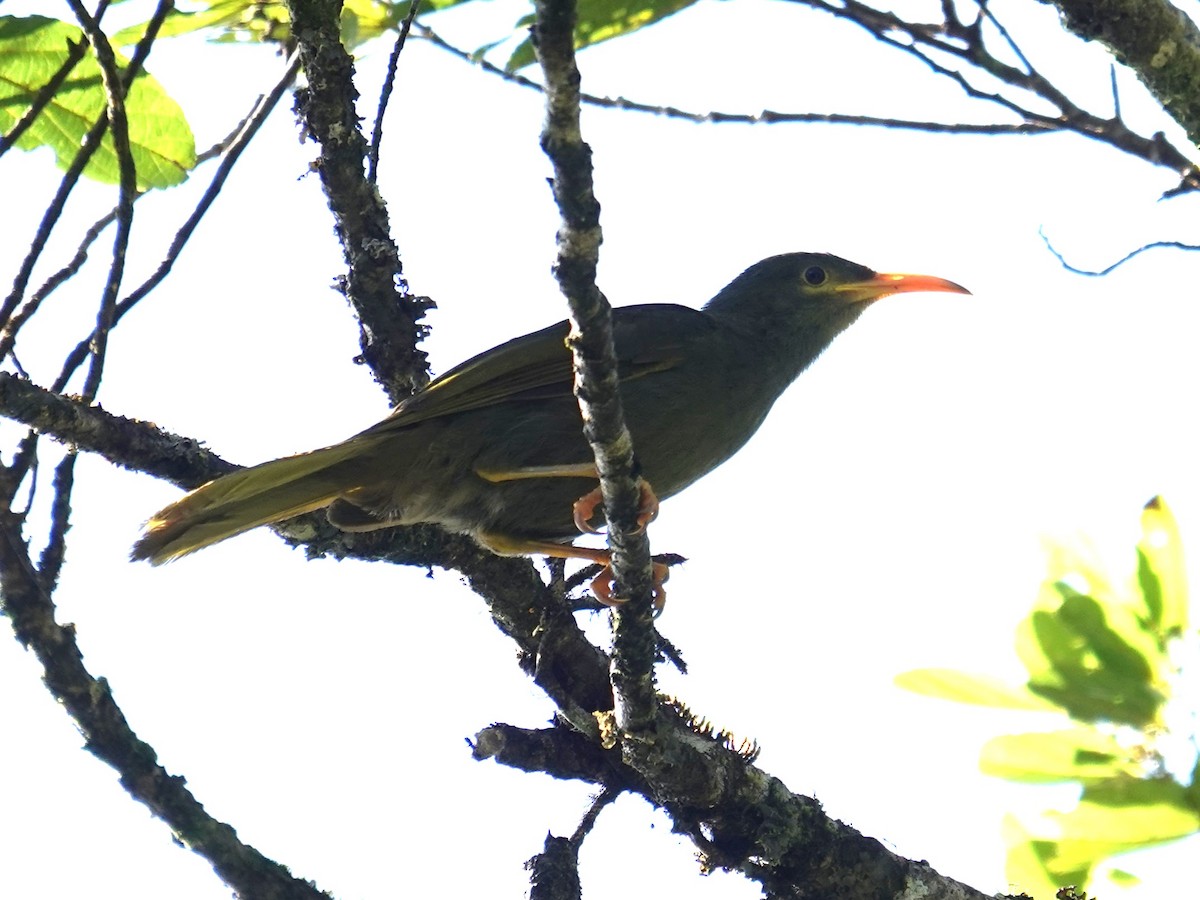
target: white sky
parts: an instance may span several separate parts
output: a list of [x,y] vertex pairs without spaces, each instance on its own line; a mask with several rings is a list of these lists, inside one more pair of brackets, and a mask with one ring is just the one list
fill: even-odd
[[[1030,138],[947,137],[843,127],[697,125],[630,113],[587,109],[605,231],[600,284],[615,304],[668,301],[698,305],[754,260],[786,250],[827,250],[882,270],[930,272],[970,286],[975,296],[907,295],[875,306],[786,395],[754,441],[733,461],[666,506],[650,532],[654,549],[684,553],[660,627],[692,665],[688,678],[663,670],[662,685],[719,725],[762,744],[761,766],[885,845],[989,892],[1004,890],[1000,817],[1014,806],[1033,809],[1047,797],[978,775],[978,749],[988,737],[1038,722],[911,697],[890,684],[899,671],[940,664],[1019,677],[1011,639],[1043,576],[1042,540],[1085,531],[1124,565],[1144,500],[1164,493],[1192,546],[1200,545],[1200,443],[1190,388],[1200,380],[1194,258],[1174,252],[1149,253],[1103,280],[1064,273],[1037,235],[1041,226],[1077,264],[1101,266],[1150,239],[1197,240],[1194,198],[1157,203],[1173,176],[1071,135]],[[141,520],[179,492],[86,456],[80,466],[69,561],[57,596],[62,620],[76,623],[88,667],[108,679],[133,726],[210,809],[261,850],[340,898],[381,898],[452,883],[454,894],[518,897],[547,830],[569,834],[586,805],[586,788],[471,761],[464,739],[495,720],[537,728],[552,708],[514,666],[512,650],[455,574],[304,559],[263,530],[159,570],[124,562]],[[364,369],[352,366],[357,331],[330,281],[343,270],[329,215],[285,102],[251,150],[165,285],[114,333],[101,401],[109,411],[153,420],[243,464],[339,440],[383,416],[386,402]],[[565,315],[549,272],[556,219],[537,142],[542,100],[415,40],[406,48],[385,138],[381,180],[412,288],[437,299],[428,349],[437,373],[492,344]],[[581,56],[586,91],[705,111],[820,110],[990,121],[997,113],[961,102],[956,88],[862,39],[856,29],[787,4],[705,2],[666,23]],[[221,898],[229,891],[121,789],[42,688],[34,660],[13,641],[0,641],[0,766],[0,894],[16,897]],[[751,898],[759,893],[739,876],[698,877],[692,848],[641,800],[626,798],[604,813],[583,854],[585,896]],[[160,45],[149,67],[186,109],[203,148],[222,135],[279,70],[269,51],[178,42]],[[1053,11],[1038,3],[992,4],[1036,62],[1064,74],[1099,113],[1111,102],[1105,56],[1058,35]],[[48,153],[9,154],[0,167],[6,280],[56,180]],[[48,380],[62,343],[77,341],[99,295],[94,276],[56,295],[54,326],[18,347],[35,378]],[[205,175],[138,206],[129,285],[152,270]],[[468,48],[498,35],[523,9],[505,0],[432,20],[442,35]],[[1192,842],[1130,867],[1148,880],[1138,897],[1166,895]],[[1130,74],[1120,73],[1123,110],[1133,126],[1166,131]],[[72,214],[76,230],[112,205],[113,191],[86,185]],[[370,114],[388,47],[368,47],[358,70]],[[456,639],[436,660],[421,656],[430,634]],[[77,239],[74,231],[47,259],[56,268]]]

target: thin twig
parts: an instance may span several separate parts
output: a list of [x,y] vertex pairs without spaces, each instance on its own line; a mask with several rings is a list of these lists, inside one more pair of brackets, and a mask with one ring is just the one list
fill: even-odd
[[[25,303],[0,329],[0,360],[11,357],[21,372],[13,352],[17,336],[22,327],[36,314],[42,303],[59,287],[77,274],[87,260],[91,246],[109,225],[116,221],[118,209],[114,207],[87,229],[73,257],[64,266],[47,278]],[[227,136],[196,155],[196,167],[219,156],[245,136],[247,126],[253,122],[252,136],[276,104],[299,69],[294,56],[285,76],[272,92],[273,99],[264,106],[264,98],[260,95],[255,107]],[[186,239],[180,236],[185,229],[189,235],[201,217],[194,212],[186,225],[176,237],[165,261],[150,281],[138,288],[131,297],[139,300],[166,275]],[[78,362],[71,368],[72,373],[85,356],[92,337],[91,333],[80,345]],[[205,210],[215,196],[214,184],[210,185],[200,201]],[[232,163],[228,162],[217,170],[214,181],[224,182]],[[114,324],[133,303],[118,304]],[[232,156],[235,160],[246,144],[244,139]],[[145,196],[147,192],[140,192],[134,197],[135,202]]]
[[368,153],[368,163],[367,180],[374,185],[377,181],[377,174],[383,131],[383,120],[396,78],[399,59],[409,33],[420,6],[420,0],[412,0],[411,6],[402,24],[390,55],[386,77],[382,86],[371,140]]
[[14,146],[24,132],[33,125],[44,109],[53,100],[59,89],[78,63],[87,55],[88,45],[86,41],[68,42],[67,56],[59,68],[47,82],[34,96],[27,110],[10,130],[0,137],[0,157]]
[[[115,153],[117,157],[120,176],[117,210],[117,224],[112,260],[101,299],[91,349],[91,361],[82,392],[84,399],[89,402],[95,399],[101,382],[107,347],[107,341],[123,276],[133,217],[133,203],[137,188],[137,176],[130,143],[125,98],[128,85],[123,82],[111,44],[80,0],[67,0],[92,45],[100,70],[107,101],[107,115]],[[161,0],[159,9],[164,17],[171,7],[170,0]]]
[[16,341],[20,331],[40,309],[43,302],[59,287],[77,274],[87,260],[90,247],[117,217],[117,209],[114,208],[91,225],[85,233],[71,260],[48,278],[41,285],[8,320],[0,331],[0,360],[7,358],[14,352]]
[[1048,249],[1065,269],[1076,274],[1092,277],[1099,277],[1107,275],[1139,255],[1150,250],[1163,248],[1176,249],[1186,251],[1200,251],[1200,246],[1178,241],[1157,241],[1148,243],[1128,253],[1115,262],[1100,270],[1083,269],[1068,262],[1061,251],[1055,247],[1043,229],[1039,227],[1039,234]]
[[1118,120],[1121,119],[1121,105],[1118,84],[1116,64],[1112,63],[1110,66],[1110,82],[1113,101],[1113,107],[1114,111],[1113,118]]
[[[295,78],[299,68],[299,58],[294,54],[286,66],[284,73],[267,95],[259,97],[250,115],[245,119],[195,208],[177,232],[161,263],[150,277],[118,303],[114,312],[113,325],[119,322],[139,301],[143,299],[165,279],[200,222],[215,200],[240,157]],[[58,392],[64,390],[71,377],[86,358],[94,332],[79,343],[68,355],[59,376],[51,386],[51,390]]]
[[[1046,130],[1070,130],[1155,165],[1168,167],[1181,175],[1181,184],[1173,193],[1200,189],[1200,171],[1190,158],[1173,145],[1160,133],[1148,138],[1134,132],[1119,118],[1105,119],[1092,115],[1072,101],[1032,66],[1008,31],[1001,32],[1027,71],[1010,66],[993,56],[986,47],[978,30],[951,17],[937,24],[917,24],[908,22],[893,13],[876,9],[856,0],[846,0],[840,5],[832,0],[791,0],[826,12],[865,29],[878,40],[919,60],[933,71],[954,81],[970,97],[1001,106],[1031,124]],[[943,53],[957,58],[1009,86],[1041,98],[1057,110],[1056,116],[1039,112],[1001,94],[978,88],[966,74],[939,61],[930,53]]]
[[[944,22],[931,24],[910,23],[896,15],[850,0],[844,4],[828,0],[792,0],[831,14],[868,30],[875,39],[917,59],[936,73],[953,80],[969,97],[1004,108],[1022,121],[1011,123],[947,123],[840,114],[790,113],[766,110],[759,113],[699,112],[617,98],[581,94],[581,102],[600,107],[641,112],[699,123],[772,124],[817,122],[920,131],[931,133],[997,135],[1012,134],[1034,135],[1070,130],[1155,165],[1168,167],[1181,174],[1181,184],[1168,195],[1200,189],[1200,172],[1188,157],[1159,134],[1147,139],[1125,126],[1118,113],[1113,119],[1102,119],[1084,111],[1035,70],[1017,42],[984,3],[980,8],[1027,71],[1007,66],[986,49],[977,25],[961,22],[952,4],[943,3]],[[963,72],[935,59],[930,51],[948,54],[1012,87],[1042,98],[1058,110],[1051,116],[997,93],[978,88]],[[425,25],[415,24],[416,34],[449,53],[511,83],[533,90],[544,91],[543,85],[518,73],[510,72],[449,43]]]
[[571,843],[578,849],[587,835],[590,833],[603,809],[617,799],[621,791],[606,785],[602,790],[593,800],[570,839]]
[[[833,113],[800,113],[766,110],[756,113],[738,113],[723,111],[699,112],[641,102],[622,97],[611,98],[581,92],[580,101],[595,107],[643,113],[701,124],[730,124],[757,125],[813,123],[879,127],[937,133],[996,135],[1022,134],[1031,135],[1063,130],[1060,124],[1037,122],[1005,123],[948,123]],[[427,26],[417,22],[414,26],[416,36],[462,60],[477,66],[483,71],[521,87],[543,93],[545,89],[542,84],[518,73],[508,71],[484,59],[451,44]]]
[[71,498],[77,452],[70,447],[56,468],[53,483],[54,498],[51,507],[51,522],[47,542],[38,562],[37,571],[45,595],[49,597],[56,587],[66,553],[66,534],[70,527]]
[[[51,235],[65,208],[67,201],[88,163],[101,146],[101,141],[108,128],[108,114],[102,114],[81,141],[80,149],[63,175],[54,196],[48,205],[31,242],[29,251],[23,259],[10,292],[0,306],[0,322],[7,322],[25,294],[34,268],[43,253]],[[139,43],[122,76],[127,89],[139,72],[162,19],[172,6],[169,2],[161,2],[148,28],[146,36]],[[99,12],[92,22],[99,24]],[[107,7],[107,0],[100,7]]]
[[[977,0],[982,16],[992,23],[1007,45],[1017,57],[1027,73],[1032,73],[1034,68],[1016,41],[992,11],[987,0]],[[952,21],[948,17],[947,21],[955,25],[960,25],[956,18]]]

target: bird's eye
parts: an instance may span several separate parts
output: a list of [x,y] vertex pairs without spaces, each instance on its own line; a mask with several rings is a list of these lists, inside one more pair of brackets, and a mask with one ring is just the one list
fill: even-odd
[[827,278],[827,274],[822,267],[813,265],[807,268],[803,273],[803,278],[806,283],[811,286],[817,286],[825,282]]

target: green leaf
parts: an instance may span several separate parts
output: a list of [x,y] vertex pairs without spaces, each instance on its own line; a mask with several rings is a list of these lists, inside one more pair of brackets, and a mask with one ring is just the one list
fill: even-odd
[[[1145,632],[1132,617],[1124,616],[1122,634],[1112,625],[1122,620],[1119,607],[1115,605],[1104,607],[1094,598],[1076,593],[1068,589],[1058,615],[1083,638],[1089,651],[1094,655],[1100,667],[1115,675],[1145,684],[1149,684],[1155,675],[1147,658],[1149,654],[1157,654],[1158,645],[1153,636]],[[1140,647],[1134,646],[1134,641],[1141,643]]]
[[1005,843],[1008,849],[1005,866],[1005,879],[1014,889],[1018,889],[1027,895],[1040,898],[1055,897],[1058,889],[1067,884],[1087,884],[1091,867],[1086,860],[1082,864],[1075,862],[1073,868],[1058,856],[1059,846],[1054,841],[1041,840],[1031,835],[1013,815],[1005,815],[1002,828]]
[[[181,109],[152,77],[143,72],[134,80],[125,101],[138,190],[167,187],[184,181],[195,162],[195,141]],[[28,110],[39,90],[52,78],[68,57],[69,45],[84,41],[81,30],[65,23],[42,17],[0,17],[0,130],[7,133]],[[25,151],[46,145],[54,151],[60,168],[67,169],[77,154],[83,137],[104,113],[107,103],[96,58],[85,54],[36,120],[15,143]],[[105,183],[119,183],[119,163],[108,133],[83,172],[89,177]],[[129,60],[118,55],[118,64],[123,70]]]
[[1184,787],[1166,776],[1152,779],[1118,778],[1085,786],[1080,802],[1075,809],[1067,813],[1052,813],[1051,817],[1057,824],[1063,839],[1100,842],[1130,849],[1171,841],[1200,832],[1200,813],[1190,803]]
[[1072,717],[1084,721],[1111,721],[1141,728],[1157,720],[1165,696],[1156,686],[1155,672],[1143,651],[1159,655],[1158,643],[1129,619],[1115,603],[1108,608],[1127,634],[1136,635],[1139,646],[1133,646],[1109,626],[1105,608],[1095,599],[1081,594],[1061,582],[1056,587],[1065,599],[1056,611],[1037,610],[1021,625],[1017,649],[1030,671],[1029,690],[1063,707]]
[[1107,874],[1114,884],[1119,887],[1126,888],[1134,886],[1140,883],[1141,879],[1136,875],[1127,871],[1118,869],[1110,869]]
[[989,741],[982,750],[980,768],[986,774],[1015,781],[1033,783],[1050,783],[1068,781],[1092,781],[1123,776],[1136,777],[1142,771],[1138,761],[1111,736],[1102,733],[1093,728],[1081,726],[1052,732],[1039,732],[1000,736]]
[[[182,35],[208,28],[218,28],[233,29],[251,14],[254,5],[252,0],[214,0],[204,8],[186,11],[174,7],[164,19],[157,33],[158,39]],[[144,22],[116,32],[110,39],[114,46],[125,47],[135,45],[145,35],[148,23]],[[263,20],[269,21],[264,13]]]
[[1055,711],[1059,707],[1035,695],[1023,686],[1012,686],[995,677],[961,672],[938,668],[925,668],[902,673],[895,678],[895,683],[898,687],[923,695],[964,703],[1003,708],[1040,711]]
[[[579,0],[577,7],[577,21],[575,31],[575,47],[581,49],[617,37],[627,35],[664,19],[692,5],[697,0]],[[505,66],[511,72],[537,62],[531,39],[527,37],[513,52]],[[517,29],[525,29],[532,21],[532,17],[525,17],[517,23]]]
[[1121,777],[1086,786],[1078,807],[1066,813],[1052,812],[1045,817],[1045,833],[1030,833],[1011,816],[1006,817],[1004,825],[1005,841],[1009,848],[1006,873],[1009,882],[1036,896],[1053,896],[1058,887],[1069,884],[1084,885],[1100,862],[1115,855],[1188,837],[1200,830],[1200,814],[1187,804],[1181,786],[1166,777],[1148,780]]
[[1188,625],[1186,568],[1182,545],[1176,521],[1169,508],[1161,498],[1155,497],[1144,506],[1141,520],[1142,536],[1138,544],[1138,582],[1152,626],[1164,638],[1178,636],[1186,631]]
[[[286,43],[290,38],[290,21],[285,4],[278,0],[207,0],[200,8],[189,11],[171,10],[159,31],[159,36],[167,37],[208,30],[213,32],[209,39],[217,43]],[[410,0],[395,3],[378,0],[344,0],[341,16],[342,39],[348,47],[355,47],[384,34],[398,30],[398,25],[408,15]],[[115,44],[125,46],[135,43],[145,32],[147,22],[119,31],[113,40]],[[423,0],[418,16],[463,4],[466,0]]]

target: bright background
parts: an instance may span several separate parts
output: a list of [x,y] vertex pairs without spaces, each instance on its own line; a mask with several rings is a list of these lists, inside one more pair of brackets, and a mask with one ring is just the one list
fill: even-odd
[[[1000,822],[1005,810],[1038,808],[1051,795],[980,777],[977,753],[985,738],[1046,723],[912,697],[891,686],[897,672],[939,664],[1020,678],[1011,639],[1044,574],[1043,540],[1088,532],[1098,553],[1128,567],[1141,503],[1161,492],[1178,514],[1186,546],[1200,546],[1200,433],[1194,421],[1197,262],[1179,252],[1149,252],[1103,280],[1070,275],[1044,247],[1039,227],[1078,265],[1103,266],[1150,239],[1197,240],[1195,198],[1158,202],[1173,176],[1076,136],[953,137],[836,126],[711,126],[589,107],[583,116],[604,213],[601,285],[614,304],[668,301],[699,305],[750,263],[779,251],[827,250],[882,270],[929,272],[968,285],[975,296],[909,295],[876,305],[783,398],[757,437],[738,457],[665,507],[650,533],[655,550],[684,553],[660,629],[685,652],[691,675],[661,670],[662,685],[718,725],[762,744],[761,766],[888,847],[988,892],[1005,890]],[[381,898],[428,890],[464,896],[519,897],[547,829],[569,835],[587,805],[587,787],[473,762],[465,739],[495,720],[537,728],[553,710],[514,664],[514,651],[454,573],[305,559],[262,530],[160,570],[125,562],[146,515],[179,495],[174,487],[82,457],[67,567],[57,594],[62,621],[75,622],[89,669],[107,678],[136,731],[240,837],[340,898]],[[330,281],[344,270],[329,214],[285,101],[247,154],[165,285],[113,334],[101,401],[108,411],[149,419],[246,464],[340,440],[386,414],[385,400],[355,356],[357,329]],[[426,348],[438,373],[476,352],[565,315],[550,274],[557,220],[538,143],[542,99],[414,39],[405,50],[383,147],[381,181],[412,288],[437,300]],[[812,110],[992,122],[999,113],[962,101],[958,89],[831,18],[783,3],[705,1],[668,22],[581,55],[585,91],[702,111]],[[44,690],[32,655],[0,640],[1,894],[14,897],[220,898],[229,891],[118,786]],[[605,812],[582,854],[585,896],[752,898],[759,892],[739,875],[698,876],[692,848],[644,801],[627,797]],[[224,135],[283,65],[264,48],[218,47],[187,39],[160,43],[148,67],[185,108],[202,148]],[[1099,113],[1111,110],[1107,56],[1060,33],[1053,10],[1035,2],[992,3],[1033,59]],[[17,351],[36,379],[48,380],[62,346],[84,335],[98,299],[106,236],[86,278],[62,291]],[[3,159],[3,272],[12,273],[58,176],[46,151]],[[129,287],[152,270],[206,179],[202,173],[185,186],[138,203]],[[431,23],[452,42],[471,49],[512,25],[524,7],[508,0],[435,16]],[[1194,841],[1123,863],[1146,879],[1142,898],[1177,892]],[[114,191],[86,184],[69,212],[76,231],[54,244],[43,277],[72,250],[79,230],[113,205]],[[1122,109],[1133,128],[1177,134],[1122,71]],[[364,47],[358,77],[369,122],[389,47]],[[7,3],[2,12],[69,16],[64,5]]]

